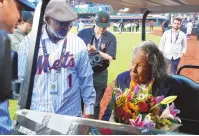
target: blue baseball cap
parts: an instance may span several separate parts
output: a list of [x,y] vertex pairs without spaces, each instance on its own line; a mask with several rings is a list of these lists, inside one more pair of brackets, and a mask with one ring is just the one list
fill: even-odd
[[30,2],[27,0],[15,0],[22,5],[26,11],[34,11],[35,9],[35,5]]
[[99,27],[110,27],[110,17],[108,13],[103,11],[101,11],[97,13],[95,19],[96,25]]
[[30,11],[22,11],[22,20],[26,22],[32,23],[33,21],[33,13]]

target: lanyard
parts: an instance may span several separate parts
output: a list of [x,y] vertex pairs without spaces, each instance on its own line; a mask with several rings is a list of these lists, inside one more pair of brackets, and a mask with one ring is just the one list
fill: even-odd
[[[57,73],[60,73],[62,65],[62,64],[64,61],[65,56],[64,55],[66,49],[67,39],[65,39],[62,47],[62,50],[58,65]],[[48,56],[48,53],[47,52],[45,40],[43,40],[42,42],[41,40],[43,52],[45,58],[49,57]],[[51,69],[49,65],[47,65],[47,69],[49,73]]]
[[96,36],[94,39],[96,45],[96,41],[98,43],[97,46],[98,51],[100,48],[102,37],[100,37],[100,38],[96,40]]
[[[180,32],[179,31],[174,42],[175,45],[178,39],[179,35]],[[172,34],[172,29],[171,32],[171,45],[173,43],[172,39],[173,35]]]

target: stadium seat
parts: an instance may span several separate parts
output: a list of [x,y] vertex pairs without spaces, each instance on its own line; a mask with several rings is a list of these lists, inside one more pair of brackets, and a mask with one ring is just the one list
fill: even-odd
[[179,115],[182,121],[182,127],[180,127],[180,132],[192,134],[199,134],[199,84],[186,77],[178,75],[176,75],[172,76],[183,84],[183,86],[181,90],[178,90],[178,94],[177,95],[178,97],[175,102],[175,106],[179,109],[180,109],[181,113]]

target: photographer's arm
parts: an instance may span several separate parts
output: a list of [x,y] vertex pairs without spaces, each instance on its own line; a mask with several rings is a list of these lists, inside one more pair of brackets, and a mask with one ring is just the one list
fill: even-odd
[[105,60],[109,60],[109,61],[113,60],[113,57],[106,53],[104,53],[100,51],[99,51],[101,58],[102,56]]
[[88,45],[88,51],[91,52],[99,51],[100,56],[104,58],[106,60],[112,61],[112,60],[116,58],[116,48],[117,46],[116,39],[114,36],[113,38],[110,42],[106,50],[106,53],[103,52],[96,49],[97,48],[93,45]]

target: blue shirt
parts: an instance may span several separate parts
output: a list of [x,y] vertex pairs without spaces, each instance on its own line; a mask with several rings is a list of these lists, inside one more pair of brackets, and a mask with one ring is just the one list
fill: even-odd
[[[94,40],[95,41],[93,41],[96,48],[97,49],[100,51],[109,55],[114,59],[116,59],[116,50],[117,44],[115,36],[111,33],[107,31],[106,30],[102,36],[101,34],[101,37],[97,39],[95,36]],[[98,55],[97,53],[95,54],[91,53],[90,55],[89,53],[90,62],[91,62],[94,73],[100,73],[108,69],[110,63],[109,60],[107,60],[103,59],[103,58],[98,61],[93,61],[96,60],[92,58],[98,58],[99,53]],[[92,28],[86,28],[88,29],[84,29],[79,32],[78,35],[85,43],[86,45],[90,44],[90,42],[92,38],[94,33],[94,29]],[[106,72],[105,72],[105,73],[109,74]]]
[[[114,60],[116,57],[116,50],[117,46],[116,37],[111,33],[107,31],[106,30],[102,37],[100,43],[101,41],[100,45],[98,45],[99,40],[95,40],[95,44],[96,48],[103,52],[107,53],[108,54],[113,57]],[[84,29],[79,32],[78,35],[85,43],[87,46],[90,43],[93,32],[93,28],[86,28],[88,29]]]
[[11,126],[12,124],[9,113],[8,106],[8,100],[3,101],[5,102],[0,102],[0,135],[6,135],[10,134],[11,130]]

